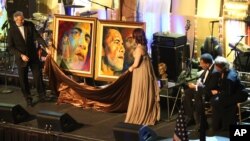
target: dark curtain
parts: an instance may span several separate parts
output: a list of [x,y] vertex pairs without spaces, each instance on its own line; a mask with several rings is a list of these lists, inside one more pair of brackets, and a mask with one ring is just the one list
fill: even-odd
[[122,75],[114,82],[107,87],[105,88],[98,88],[86,85],[81,85],[68,77],[61,71],[59,67],[56,63],[51,56],[47,56],[47,57],[44,68],[44,73],[48,76],[49,82],[49,86],[59,95],[60,95],[60,91],[62,84],[65,85],[69,86],[73,91],[84,98],[106,104],[110,105],[109,106],[102,109],[102,111],[109,112],[126,112],[130,95],[132,79],[132,73],[128,71],[126,72]]

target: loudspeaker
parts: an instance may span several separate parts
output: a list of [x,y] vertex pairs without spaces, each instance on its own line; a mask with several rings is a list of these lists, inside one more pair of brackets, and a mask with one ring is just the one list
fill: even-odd
[[187,40],[187,39],[186,35],[179,34],[175,33],[169,33],[157,32],[153,34],[153,38],[154,42],[160,45],[168,46],[169,47],[175,47],[177,46],[186,44]]
[[19,105],[17,104],[12,104],[0,103],[0,120],[3,121],[7,122],[14,123],[14,124],[27,121],[30,117],[30,114]]
[[38,128],[39,128],[51,131],[58,131],[69,132],[74,130],[81,126],[81,124],[80,124],[74,120],[71,116],[66,113],[62,113],[51,111],[39,111],[38,115],[37,113],[37,118]]
[[189,52],[189,46],[185,44],[186,45],[182,45],[174,47],[170,47],[158,44],[153,42],[151,45],[152,55],[152,62],[154,70],[155,73],[158,78],[160,78],[158,70],[158,64],[161,63],[165,63],[167,67],[168,80],[176,82],[183,68],[185,61],[185,59]]
[[113,132],[116,141],[155,141],[157,137],[157,135],[153,130],[146,126],[133,124],[120,122],[113,127]]

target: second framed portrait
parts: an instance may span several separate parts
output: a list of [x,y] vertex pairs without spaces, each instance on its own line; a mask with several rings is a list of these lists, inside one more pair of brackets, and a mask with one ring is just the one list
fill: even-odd
[[97,18],[89,18],[69,16],[55,15],[54,22],[54,38],[55,50],[53,56],[54,59],[61,68],[67,72],[78,76],[93,77],[94,72],[93,69],[94,61],[95,43]]
[[97,40],[95,62],[95,80],[109,81],[113,81],[117,79],[120,75],[126,71],[133,62],[133,57],[132,53],[134,49],[135,45],[135,43],[132,37],[133,30],[136,28],[141,28],[145,29],[145,23],[141,22],[131,22],[115,21],[99,20],[97,23]]

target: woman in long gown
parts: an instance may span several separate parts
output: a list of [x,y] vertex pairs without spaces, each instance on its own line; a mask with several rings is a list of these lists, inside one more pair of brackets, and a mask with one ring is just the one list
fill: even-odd
[[136,43],[136,45],[135,49],[133,53],[134,59],[134,63],[129,67],[129,71],[133,73],[132,81],[132,85],[130,97],[125,122],[128,123],[143,125],[154,125],[160,118],[159,92],[159,88],[157,83],[157,79],[154,73],[152,65],[149,57],[147,51],[147,41],[144,30],[140,28],[138,28],[133,31],[133,37]]

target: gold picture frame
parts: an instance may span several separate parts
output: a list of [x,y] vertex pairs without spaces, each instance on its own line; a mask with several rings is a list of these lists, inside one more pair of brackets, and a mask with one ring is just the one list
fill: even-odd
[[55,15],[54,20],[54,27],[53,31],[55,48],[53,51],[53,58],[62,69],[66,72],[74,75],[88,77],[93,77],[94,73],[94,56],[95,48],[96,30],[97,18],[90,18],[73,16]]
[[102,20],[98,20],[97,23],[97,31],[98,29],[97,36],[96,48],[95,63],[95,75],[94,79],[96,80],[107,81],[113,81],[117,79],[122,73],[124,73],[133,62],[132,52],[133,50],[134,44],[132,38],[132,33],[135,28],[141,28],[145,29],[145,23],[143,22],[130,22],[120,21]]

